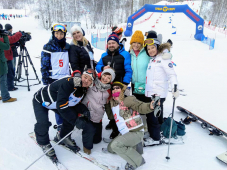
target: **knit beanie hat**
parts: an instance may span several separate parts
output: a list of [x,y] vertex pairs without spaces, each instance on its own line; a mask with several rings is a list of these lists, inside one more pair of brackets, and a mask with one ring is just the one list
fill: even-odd
[[119,86],[122,90],[124,88],[124,84],[120,82],[116,81],[111,84],[112,87],[117,86]]
[[112,83],[115,78],[115,73],[113,69],[109,68],[107,69],[106,69],[101,73],[101,77],[104,73],[109,73],[110,74],[112,78],[111,77],[111,81]]
[[2,24],[0,24],[0,30],[4,29],[3,28]]
[[118,36],[122,34],[123,32],[123,28],[115,26],[115,27],[112,28],[112,32],[115,32]]
[[73,35],[73,32],[77,31],[81,32],[83,36],[85,36],[85,32],[84,31],[80,26],[76,25],[75,24],[72,28],[71,26],[71,30],[69,31],[71,31],[71,35]]
[[107,40],[107,44],[109,40],[111,40],[116,41],[119,45],[119,38],[117,34],[113,32],[114,33],[110,34]]
[[7,31],[13,28],[12,27],[10,24],[6,24],[5,27],[6,32]]
[[93,69],[89,68],[88,68],[84,70],[83,74],[89,75],[92,79],[92,82],[90,86],[88,87],[92,87],[95,79],[96,77],[96,73]]
[[137,30],[137,32],[136,30],[132,36],[130,43],[131,46],[133,44],[131,43],[137,42],[141,44],[142,46],[144,42],[144,36],[142,32],[142,31]]

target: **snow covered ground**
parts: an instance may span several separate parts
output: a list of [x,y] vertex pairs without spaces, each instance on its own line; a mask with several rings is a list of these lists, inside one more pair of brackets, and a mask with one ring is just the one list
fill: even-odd
[[[154,13],[150,20],[140,25],[134,26],[133,31],[140,30],[144,32],[150,30],[154,24],[157,32],[163,34],[163,41],[167,41],[170,38],[173,42],[172,55],[173,53],[173,60],[176,64],[175,70],[176,70],[180,84],[180,88],[184,89],[188,96],[180,96],[176,101],[176,106],[180,106],[184,107],[207,120],[227,132],[227,115],[225,112],[225,98],[227,95],[227,79],[226,75],[227,71],[227,57],[227,50],[226,46],[227,40],[223,34],[209,30],[205,28],[204,35],[216,36],[215,49],[210,51],[208,45],[201,43],[193,38],[195,31],[195,24],[183,14],[163,14],[160,19],[160,13]],[[18,102],[4,104],[0,101],[0,170],[13,170],[24,169],[43,153],[27,135],[33,130],[36,122],[31,101],[35,92],[44,85],[31,86],[31,92],[24,87],[19,87],[19,91],[11,92],[11,96],[17,98]],[[167,146],[145,147],[143,156],[147,163],[138,169],[139,170],[215,170],[222,170],[226,169],[226,165],[218,161],[215,156],[227,150],[227,142],[225,138],[214,136],[210,136],[208,131],[201,128],[198,122],[186,126],[185,145],[175,145],[170,147],[170,160],[168,163],[165,158],[167,154]],[[41,79],[40,68],[40,58],[34,58],[40,55],[43,46],[51,36],[51,32],[46,30],[41,27],[38,21],[31,17],[27,18],[12,19],[9,21],[0,21],[2,25],[9,23],[13,25],[13,32],[21,30],[27,32],[31,32],[32,40],[27,42],[26,45],[40,80]],[[99,168],[93,164],[57,146],[55,149],[59,160],[70,170],[98,170]],[[126,162],[117,155],[105,154],[101,152],[101,148],[106,147],[106,143],[102,142],[93,146],[91,155],[104,163],[109,163],[123,168]],[[29,169],[34,170],[56,170],[55,166],[44,156]],[[164,116],[168,116],[171,113],[173,101],[170,94],[164,104]],[[77,130],[72,136],[80,147],[83,147],[81,139],[81,131]],[[111,132],[104,129],[108,121],[105,115],[103,122],[103,137],[108,137]],[[187,116],[175,109],[174,118],[176,121]],[[95,59],[99,60],[103,51],[95,49]],[[55,136],[56,131],[51,126],[49,132],[51,140]],[[55,124],[54,112],[50,112],[49,117],[53,125]],[[33,71],[29,64],[29,78],[35,78]],[[129,49],[130,36],[125,48]],[[173,23],[169,24],[169,17],[172,17]],[[36,80],[30,80],[31,84],[39,82]],[[159,18],[160,22],[156,25],[155,21]],[[176,36],[170,33],[177,31]],[[90,40],[90,34],[85,36]],[[177,28],[172,30],[172,25]],[[149,16],[149,13],[143,17]],[[23,72],[22,76],[25,77]]]

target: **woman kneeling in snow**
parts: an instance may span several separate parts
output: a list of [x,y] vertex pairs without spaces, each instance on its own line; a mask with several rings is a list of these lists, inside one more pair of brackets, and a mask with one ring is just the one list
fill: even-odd
[[133,170],[145,163],[144,159],[141,155],[134,147],[142,142],[144,134],[144,129],[142,120],[139,113],[145,114],[149,113],[153,111],[153,102],[149,103],[145,103],[138,100],[134,96],[124,97],[124,93],[127,87],[123,84],[119,82],[114,82],[112,85],[112,97],[110,101],[115,121],[119,131],[120,135],[115,138],[108,146],[108,151],[112,153],[116,153],[125,160],[127,161],[125,168],[127,170]]

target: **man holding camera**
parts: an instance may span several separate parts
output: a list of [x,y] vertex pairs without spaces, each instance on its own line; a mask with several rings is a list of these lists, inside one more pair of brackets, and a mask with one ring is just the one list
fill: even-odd
[[[15,73],[16,62],[16,58],[18,55],[16,45],[19,45],[18,41],[16,44],[10,44],[11,50],[12,48],[13,56],[13,60],[12,61],[14,72]],[[14,35],[12,33],[13,29],[11,25],[10,24],[6,24],[5,26],[5,30],[8,31],[8,35],[10,36]]]
[[[11,46],[9,50],[6,50],[4,51],[5,55],[6,60],[7,58],[8,72],[7,77],[8,91],[14,91],[18,89],[19,88],[14,87],[14,79],[15,73],[13,65],[13,52]],[[13,44],[19,41],[22,35],[22,33],[20,32],[19,32],[15,33],[15,34],[11,36],[8,34],[10,36],[8,36],[10,44]],[[6,31],[12,31],[12,26],[10,24],[7,24],[5,25]],[[3,39],[1,37],[0,41],[2,41],[3,43]]]
[[1,95],[0,100],[3,100],[3,103],[12,102],[16,101],[18,99],[14,98],[11,98],[9,92],[8,93],[7,80],[7,76],[8,70],[7,63],[7,59],[6,59],[4,54],[4,50],[8,50],[10,48],[9,41],[8,37],[4,30],[2,30],[2,26],[0,23],[0,37],[4,37],[2,38],[0,38],[0,83]]

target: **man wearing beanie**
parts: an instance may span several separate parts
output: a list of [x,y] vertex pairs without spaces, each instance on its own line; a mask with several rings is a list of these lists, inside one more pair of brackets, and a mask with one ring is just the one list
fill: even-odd
[[8,93],[7,80],[7,74],[8,70],[7,63],[7,59],[6,59],[4,54],[4,50],[8,50],[10,47],[9,40],[7,36],[8,35],[3,35],[3,38],[0,38],[4,40],[2,41],[0,41],[0,81],[1,93],[0,100],[3,100],[3,103],[12,102],[16,101],[18,99],[14,98],[11,98],[9,92]]
[[[15,45],[16,44],[10,44],[10,46],[12,50],[13,54],[13,58],[12,62],[14,71],[14,75],[15,77],[15,73],[16,69],[15,70],[16,66],[16,58],[18,55],[17,49]],[[5,30],[9,32],[9,34],[7,35],[12,36],[13,28],[10,24],[6,24],[5,26]],[[16,86],[15,89],[17,89]]]
[[12,34],[12,29],[13,29],[11,25],[12,24],[5,24],[5,30],[11,32]]
[[[19,41],[22,35],[21,32],[18,32],[13,35],[11,34],[8,36],[10,44],[11,45],[9,50],[6,50],[4,51],[6,59],[7,59],[8,70],[7,79],[8,90],[10,91],[14,91],[18,89],[18,88],[15,87],[14,84],[15,71],[13,65],[13,52],[11,46],[13,46],[13,44]],[[12,29],[12,26],[10,24],[6,24],[5,27],[5,29],[11,33]],[[3,41],[3,39],[1,37],[0,41],[4,42]]]
[[[97,64],[96,68],[97,72],[100,72],[108,68],[112,67],[115,71],[116,76],[115,77],[114,81],[118,81],[123,83],[127,86],[130,82],[132,77],[131,61],[130,54],[126,51],[125,50],[123,44],[120,44],[119,41],[119,37],[114,33],[113,33],[108,37],[107,42],[107,50],[106,52],[102,54],[101,58]],[[112,120],[113,126],[115,127],[111,135],[110,134],[110,138],[115,138],[118,134],[119,133],[118,131],[114,120]],[[105,105],[105,109],[110,111],[111,113],[110,105]]]
[[106,52],[102,54],[101,58],[97,64],[96,69],[99,72],[111,67],[115,70],[116,76],[114,81],[118,81],[123,83],[127,85],[130,83],[132,76],[131,62],[130,55],[126,50],[125,52],[124,46],[121,44],[119,44],[119,40],[117,34],[113,33],[108,37],[107,42],[107,50]]

